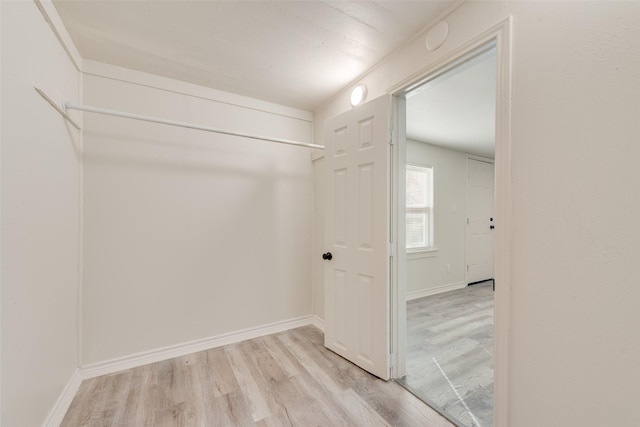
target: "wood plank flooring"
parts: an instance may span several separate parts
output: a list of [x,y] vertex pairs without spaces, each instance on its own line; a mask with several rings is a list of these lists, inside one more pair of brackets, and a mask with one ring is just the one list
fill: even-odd
[[407,375],[398,382],[435,408],[441,410],[459,426],[489,427],[493,425],[493,303],[492,280],[461,289],[407,302]]
[[261,426],[413,426],[451,427],[452,424],[397,384],[380,380],[323,347],[323,333],[311,325],[300,328],[140,367],[83,381],[61,425],[62,426]]

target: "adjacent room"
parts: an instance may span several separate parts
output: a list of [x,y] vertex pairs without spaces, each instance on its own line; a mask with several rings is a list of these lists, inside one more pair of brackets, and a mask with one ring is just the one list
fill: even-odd
[[495,155],[496,67],[495,46],[489,45],[482,47],[459,64],[437,73],[406,95],[407,146],[406,199],[406,267],[407,331],[406,374],[398,382],[460,426],[493,426],[493,289],[494,159]]
[[0,425],[10,427],[101,425],[267,425],[486,426],[506,427],[640,425],[636,402],[640,377],[638,227],[633,225],[638,214],[640,82],[640,2],[438,1],[216,1],[0,0]]

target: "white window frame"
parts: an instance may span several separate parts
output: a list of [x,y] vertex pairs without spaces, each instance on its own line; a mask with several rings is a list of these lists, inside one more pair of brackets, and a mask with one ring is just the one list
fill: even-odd
[[[430,198],[428,198],[427,203],[424,207],[410,207],[405,204],[406,211],[405,216],[407,217],[411,214],[422,213],[426,213],[428,217],[426,227],[427,233],[425,246],[413,247],[412,248],[406,247],[406,251],[410,258],[417,258],[435,256],[437,252],[437,248],[435,247],[434,224],[434,211],[435,174],[433,166],[415,163],[407,163],[406,168],[407,172],[411,169],[421,172],[426,170],[430,171],[431,177],[430,181],[431,185]],[[406,241],[408,246],[408,238]]]

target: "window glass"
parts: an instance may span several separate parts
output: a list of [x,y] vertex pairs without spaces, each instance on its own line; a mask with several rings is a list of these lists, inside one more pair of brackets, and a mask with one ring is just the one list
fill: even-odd
[[433,220],[432,216],[433,208],[433,168],[413,165],[407,165],[406,170],[406,248],[412,250],[423,250],[433,246]]

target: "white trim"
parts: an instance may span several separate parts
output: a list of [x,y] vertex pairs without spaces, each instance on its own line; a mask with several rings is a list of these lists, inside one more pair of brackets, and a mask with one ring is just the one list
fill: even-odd
[[409,301],[450,291],[461,289],[467,286],[464,282],[457,282],[424,289],[416,291],[406,292],[406,301]]
[[[2,421],[2,414],[3,400],[2,384],[5,384],[2,380],[2,366],[5,366],[2,360],[3,356],[2,345],[3,340],[2,337],[2,332],[5,328],[0,327],[0,424]],[[0,319],[3,319],[2,312],[3,303],[2,302],[2,297],[4,286],[1,274],[0,277]],[[2,56],[0,53],[0,87],[2,80]],[[2,114],[2,102],[0,102],[0,129],[2,126],[2,121],[4,116]],[[2,19],[2,12],[3,8],[0,3],[0,33],[1,35]],[[0,207],[0,223],[4,225],[2,210]],[[2,176],[0,173],[0,188],[4,188]],[[0,270],[2,270],[4,257],[0,257]],[[0,254],[5,253],[1,250],[3,249],[2,239],[0,239]],[[0,165],[2,158],[2,150],[0,150]],[[5,229],[0,225],[0,233]]]
[[311,161],[314,162],[317,160],[322,159],[325,157],[324,150],[312,150],[311,155]]
[[406,251],[407,260],[411,260],[427,258],[436,257],[438,254],[439,249],[436,247],[431,247],[427,249],[411,250]]
[[313,122],[313,116],[311,112],[240,95],[161,76],[91,60],[84,60],[82,72],[87,75],[100,77],[115,80],[189,96],[238,107],[250,109],[309,122]]
[[[79,182],[78,189],[78,210],[79,208],[78,216],[79,220],[78,229],[78,251],[77,255],[78,269],[78,286],[76,294],[76,304],[77,308],[76,313],[77,355],[77,362],[80,367],[83,363],[84,340],[83,329],[83,317],[84,270],[84,247],[85,215],[84,203],[85,199],[84,194],[84,167],[85,163],[84,140],[85,133],[81,131],[78,136],[78,146],[80,157],[78,160],[79,174],[78,178]],[[78,77],[78,84],[79,90],[78,95],[80,100],[84,99],[84,80],[80,74]],[[80,117],[81,124],[84,124],[84,117]]]
[[80,369],[76,368],[73,373],[69,381],[66,385],[49,414],[43,423],[43,427],[56,427],[60,425],[73,400],[73,399],[77,392],[83,379]]
[[184,343],[172,345],[165,347],[138,353],[101,362],[94,363],[81,367],[82,377],[86,379],[109,374],[145,365],[210,349],[291,329],[307,325],[314,324],[313,316],[309,315],[259,326]]
[[325,326],[324,319],[320,318],[318,315],[313,315],[311,320],[311,324],[319,329],[324,332],[325,328]]
[[71,38],[51,0],[33,0],[46,22],[48,23],[61,46],[65,51],[78,72],[82,70],[83,60]]
[[470,159],[488,163],[495,164],[495,159],[487,157],[477,155],[469,153],[466,153],[467,157],[467,159]]
[[494,276],[497,284],[494,299],[494,420],[496,427],[509,427],[510,399],[509,381],[510,367],[510,347],[511,301],[512,213],[511,209],[512,203],[512,157],[511,153],[512,139],[512,117],[511,108],[513,69],[512,60],[513,38],[513,17],[509,16],[490,30],[496,40],[497,49],[496,106],[495,192],[496,198],[495,213],[500,225],[495,229],[494,240],[495,255],[494,262]]
[[399,249],[397,255],[391,258],[390,301],[391,340],[390,345],[391,356],[392,378],[400,378],[406,374],[406,359],[405,355],[407,346],[406,321],[407,317],[406,312],[407,253],[406,248],[406,201],[397,196],[406,194],[406,181],[405,177],[406,169],[406,98],[393,94],[393,105],[392,109],[393,125],[393,139],[398,142],[393,144],[391,150],[391,168],[390,175],[392,219],[391,230],[392,239]]
[[477,53],[477,49],[488,46],[492,41],[496,40],[495,28],[501,26],[499,25],[488,30],[469,41],[452,50],[440,58],[420,69],[389,88],[388,92],[395,94],[397,96],[404,96],[412,91],[416,88],[425,84],[431,79],[462,64],[470,59],[469,55],[473,55]]

